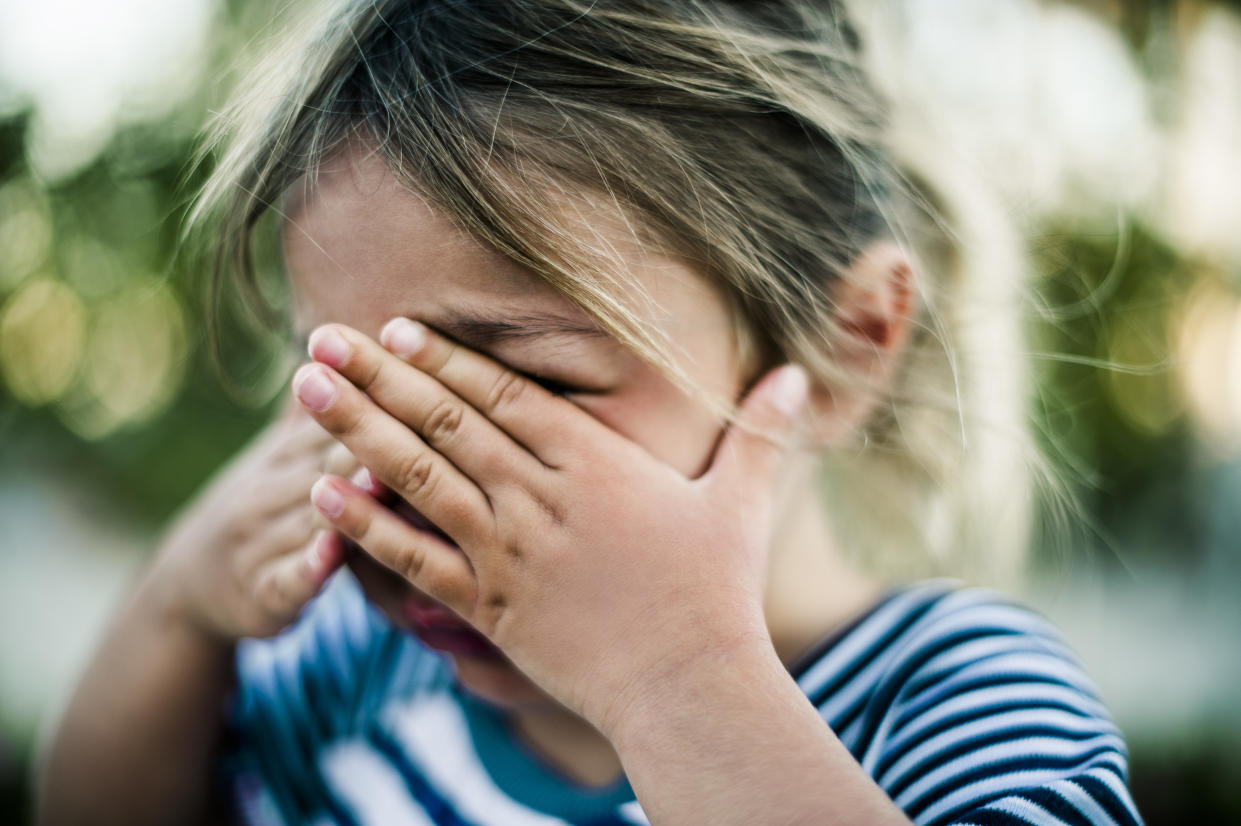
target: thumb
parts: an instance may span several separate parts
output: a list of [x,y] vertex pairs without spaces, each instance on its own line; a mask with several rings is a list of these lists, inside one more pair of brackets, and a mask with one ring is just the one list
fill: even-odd
[[768,372],[741,403],[738,420],[732,423],[723,438],[708,476],[712,478],[712,483],[738,490],[766,489],[765,483],[773,482],[785,451],[787,438],[792,436],[808,394],[808,378],[804,368],[794,364],[788,364]]

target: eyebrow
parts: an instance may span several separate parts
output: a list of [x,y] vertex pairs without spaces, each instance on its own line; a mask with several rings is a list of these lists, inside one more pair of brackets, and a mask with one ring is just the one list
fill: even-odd
[[[541,341],[557,338],[608,338],[609,334],[596,325],[552,313],[529,313],[505,315],[471,312],[450,314],[436,319],[422,319],[406,313],[405,317],[415,320],[472,349],[483,350],[505,342],[524,339]],[[302,351],[308,347],[309,330],[297,334]]]
[[450,315],[443,318],[425,321],[429,326],[472,349],[482,349],[513,340],[561,338],[606,338],[608,334],[594,324],[551,313],[531,313],[507,315],[471,313]]

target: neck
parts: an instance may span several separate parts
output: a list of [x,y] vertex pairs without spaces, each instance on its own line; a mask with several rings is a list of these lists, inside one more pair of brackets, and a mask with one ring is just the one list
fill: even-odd
[[598,787],[613,785],[618,779],[623,769],[619,758],[608,740],[595,728],[584,719],[556,704],[545,707],[515,709],[510,714],[510,722],[517,733],[543,760],[580,785]]
[[807,458],[798,461],[785,478],[784,510],[776,514],[777,526],[772,543],[765,597],[765,616],[776,652],[787,667],[817,643],[874,604],[883,592],[881,583],[859,571],[840,554],[830,527],[821,490],[816,481],[818,464]]

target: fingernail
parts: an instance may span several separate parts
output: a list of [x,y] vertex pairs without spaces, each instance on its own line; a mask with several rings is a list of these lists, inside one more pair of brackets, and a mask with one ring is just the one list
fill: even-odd
[[316,364],[309,364],[301,366],[296,374],[293,381],[294,392],[303,405],[316,412],[321,412],[327,409],[335,400],[337,393],[335,386],[322,367]]
[[775,379],[771,397],[772,403],[779,411],[789,418],[794,418],[799,412],[805,401],[808,391],[808,378],[804,369],[797,365],[787,365]]
[[324,555],[324,544],[326,540],[330,535],[328,531],[322,530],[315,535],[308,553],[308,559],[311,565],[312,569],[317,570],[322,566]]
[[373,476],[367,468],[361,468],[352,477],[351,482],[354,486],[365,491],[370,492],[373,487]]
[[346,340],[330,326],[324,326],[316,329],[309,338],[308,345],[309,355],[313,358],[334,367],[341,367],[351,355],[352,349]]
[[327,518],[332,519],[338,518],[343,511],[345,504],[343,496],[333,488],[326,477],[321,477],[311,488],[311,501]]
[[427,337],[426,329],[423,325],[408,318],[398,317],[387,323],[380,333],[380,341],[385,347],[398,356],[407,357],[414,355],[424,346]]

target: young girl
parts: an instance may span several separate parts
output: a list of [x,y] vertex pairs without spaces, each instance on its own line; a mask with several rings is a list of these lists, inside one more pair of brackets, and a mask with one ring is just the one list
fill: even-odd
[[985,544],[1000,556],[1022,526],[1025,498],[1012,458],[1025,447],[1010,415],[1020,395],[1001,259],[978,258],[977,220],[910,165],[862,68],[859,39],[834,2],[659,0],[476,2],[345,2],[298,51],[282,54],[226,122],[230,141],[197,216],[218,230],[220,271],[237,264],[253,290],[250,250],[262,216],[277,202],[294,322],[309,346],[286,411],[180,521],[104,641],[55,735],[42,776],[44,822],[187,823],[219,816],[255,824],[1135,823],[1121,738],[1087,678],[1047,623],[992,593],[937,579],[891,588],[853,561],[876,552],[854,526],[880,522],[910,551]]

